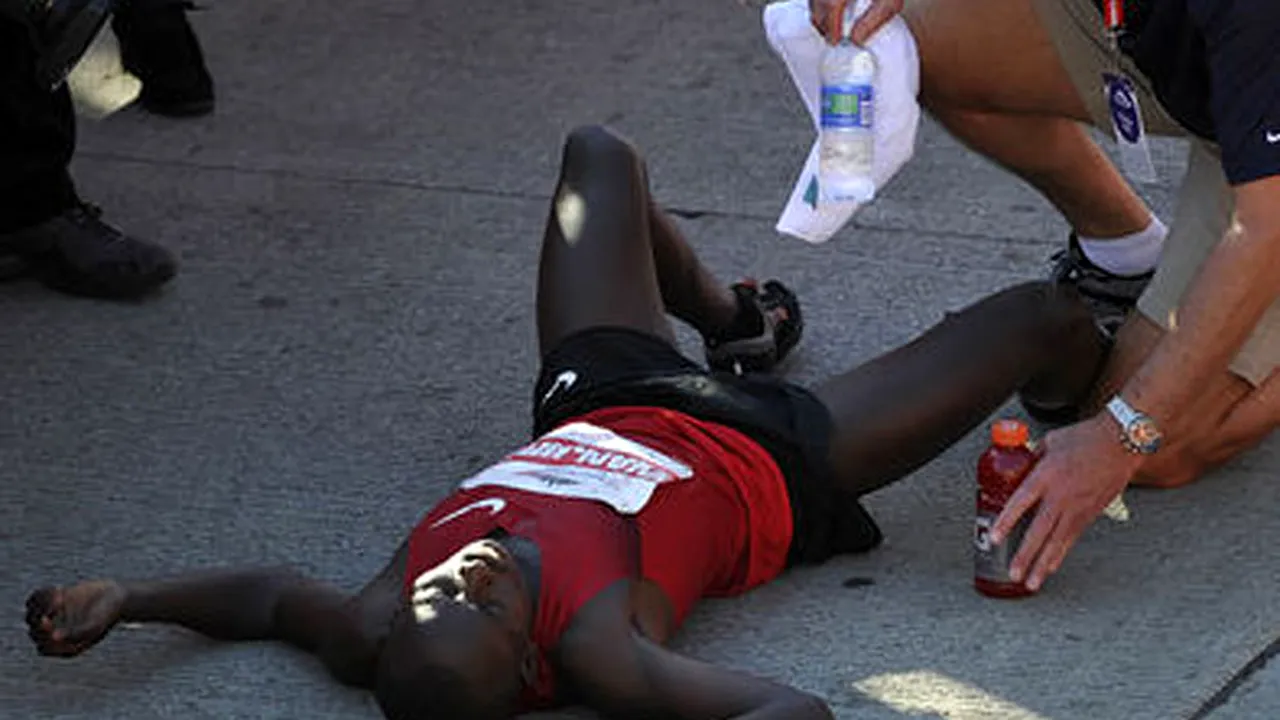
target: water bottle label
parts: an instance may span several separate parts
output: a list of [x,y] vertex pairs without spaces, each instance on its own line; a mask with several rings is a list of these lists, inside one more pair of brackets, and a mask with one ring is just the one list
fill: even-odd
[[842,128],[855,128],[872,129],[873,116],[873,87],[867,83],[858,85],[824,85],[821,90],[821,127]]
[[990,531],[996,520],[998,513],[982,511],[977,514],[974,527],[974,547],[975,577],[992,582],[1004,583],[1013,582],[1009,576],[1009,567],[1021,544],[1033,517],[1033,512],[1023,516],[1003,543],[995,546],[990,540]]

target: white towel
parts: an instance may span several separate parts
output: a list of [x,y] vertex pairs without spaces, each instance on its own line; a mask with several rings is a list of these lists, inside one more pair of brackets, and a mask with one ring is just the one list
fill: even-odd
[[[868,39],[867,46],[877,57],[879,68],[875,91],[875,150],[873,176],[878,193],[913,155],[921,111],[918,103],[919,81],[919,59],[916,43],[905,21],[897,16]],[[820,126],[820,62],[825,42],[811,23],[807,0],[783,0],[766,6],[762,15],[768,42],[785,63],[814,124],[815,134]],[[820,202],[817,176],[819,147],[816,139],[776,227],[779,232],[813,243],[825,242],[846,225],[860,207],[856,202],[834,203]],[[869,7],[869,0],[859,0],[854,13],[859,16]]]
[[123,69],[118,41],[108,25],[102,29],[79,62],[68,75],[67,82],[72,96],[74,109],[79,116],[93,120],[102,120],[134,102],[140,93],[141,81]]

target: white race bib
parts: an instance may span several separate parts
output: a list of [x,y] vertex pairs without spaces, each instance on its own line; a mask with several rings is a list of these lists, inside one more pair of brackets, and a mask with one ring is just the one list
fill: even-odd
[[547,495],[604,502],[620,513],[631,515],[638,513],[645,507],[659,484],[689,479],[694,474],[691,468],[659,452],[604,428],[582,422],[567,424],[512,453],[503,460],[461,483],[462,490],[486,486],[498,486]]

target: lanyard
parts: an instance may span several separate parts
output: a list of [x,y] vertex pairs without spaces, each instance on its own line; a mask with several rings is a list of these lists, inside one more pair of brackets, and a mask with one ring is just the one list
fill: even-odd
[[1113,46],[1114,47],[1118,46],[1119,38],[1124,30],[1124,0],[1105,0],[1104,9],[1104,24]]
[[1124,0],[1105,0],[1105,25],[1108,31],[1112,33],[1116,33],[1123,29],[1124,21]]

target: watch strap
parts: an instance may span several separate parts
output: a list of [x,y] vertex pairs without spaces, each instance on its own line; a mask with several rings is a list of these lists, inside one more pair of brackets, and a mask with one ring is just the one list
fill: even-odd
[[1105,407],[1120,426],[1122,430],[1127,430],[1130,425],[1139,418],[1139,413],[1126,402],[1121,396],[1117,394],[1110,399]]

